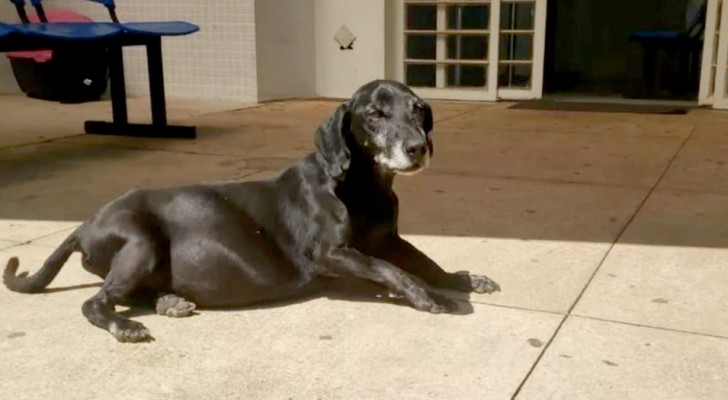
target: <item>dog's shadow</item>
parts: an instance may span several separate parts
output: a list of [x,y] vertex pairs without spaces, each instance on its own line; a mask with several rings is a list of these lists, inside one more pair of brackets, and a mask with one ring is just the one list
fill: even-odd
[[[387,289],[367,281],[355,280],[336,279],[322,282],[322,285],[318,286],[307,292],[294,297],[275,300],[247,306],[200,309],[203,312],[258,310],[275,308],[302,303],[322,298],[327,298],[331,300],[385,304],[411,308],[410,304],[401,297],[391,295]],[[468,293],[458,293],[442,290],[430,289],[430,293],[438,301],[447,300],[456,307],[448,314],[461,315],[468,315],[474,312],[473,306],[469,301]],[[130,318],[155,314],[154,310],[148,302],[145,304],[133,302],[125,305],[130,308],[119,312],[126,317]],[[194,316],[199,312],[195,311]]]
[[[399,296],[392,295],[387,289],[373,283],[361,280],[351,280],[337,279],[326,283],[326,286],[319,297],[325,297],[334,300],[381,303],[407,307],[412,307],[405,299]],[[469,300],[469,296],[465,293],[456,293],[432,288],[428,288],[429,294],[439,302],[444,300],[455,306],[455,308],[449,314],[462,315],[472,314],[475,310]],[[424,283],[422,287],[427,287]]]

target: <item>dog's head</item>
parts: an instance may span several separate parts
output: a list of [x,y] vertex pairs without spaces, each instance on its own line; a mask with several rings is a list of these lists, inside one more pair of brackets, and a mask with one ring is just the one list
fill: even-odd
[[331,117],[324,122],[316,133],[315,142],[317,150],[328,164],[329,173],[336,179],[343,177],[351,162],[352,152],[370,159],[379,171],[386,174],[415,174],[428,167],[434,150],[432,141],[433,117],[431,107],[416,95],[406,86],[395,81],[378,80],[369,83],[358,89],[347,104],[342,104]]

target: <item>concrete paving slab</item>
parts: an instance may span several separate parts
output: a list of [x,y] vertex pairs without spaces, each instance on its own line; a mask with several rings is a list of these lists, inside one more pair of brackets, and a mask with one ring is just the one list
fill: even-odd
[[679,138],[659,138],[639,136],[599,135],[577,135],[566,133],[552,133],[539,130],[524,130],[485,134],[479,125],[473,125],[470,129],[448,130],[446,134],[435,135],[435,155],[432,161],[432,170],[451,174],[490,177],[502,177],[603,184],[645,188],[653,186],[666,168],[670,159],[679,149],[684,139]]
[[87,146],[47,143],[0,150],[0,169],[10,172],[0,177],[0,197],[4,199],[0,206],[0,218],[39,220],[84,220],[103,204],[133,188],[173,186],[208,181],[222,180],[256,172],[247,168],[244,160],[239,158],[156,151],[144,151],[96,146]]
[[645,194],[642,190],[597,186],[560,184],[498,179],[483,179],[425,173],[414,177],[400,177],[395,182],[400,204],[400,233],[413,238],[413,243],[449,271],[467,270],[488,275],[500,283],[503,291],[494,295],[470,296],[473,300],[532,309],[563,313],[568,310],[632,214],[637,208]]
[[728,396],[728,340],[716,338],[585,319],[574,317],[566,321],[518,396],[518,400],[575,399],[605,400],[610,399],[638,400],[649,399],[672,400],[698,399],[705,400],[725,400]]
[[19,244],[16,242],[4,240],[0,240],[0,250],[16,246]]
[[[675,160],[669,171],[661,182],[659,188],[666,190],[685,190],[712,193],[728,194],[728,133],[724,139],[701,139],[691,138]],[[728,131],[728,121],[724,128]]]
[[728,337],[728,297],[725,292],[728,287],[728,228],[725,223],[728,213],[728,196],[686,193],[655,192],[606,259],[595,278],[574,310],[574,314],[645,325]]
[[[52,287],[76,286],[72,289],[36,295],[15,294],[0,288],[0,348],[4,356],[0,367],[4,396],[18,400],[44,398],[127,399],[154,399],[158,398],[193,399],[245,398],[256,399],[379,399],[383,398],[420,399],[509,398],[540,352],[539,344],[548,341],[562,316],[475,304],[473,313],[468,315],[432,315],[399,305],[322,299],[258,309],[221,311],[203,311],[192,318],[176,320],[154,315],[134,317],[148,326],[157,339],[154,343],[131,345],[118,343],[108,334],[90,325],[81,314],[80,304],[99,289],[89,285],[98,280],[81,270],[79,258],[75,255],[60,273]],[[21,269],[37,267],[49,250],[45,247],[25,246],[0,253],[1,260],[10,254],[21,254]]]

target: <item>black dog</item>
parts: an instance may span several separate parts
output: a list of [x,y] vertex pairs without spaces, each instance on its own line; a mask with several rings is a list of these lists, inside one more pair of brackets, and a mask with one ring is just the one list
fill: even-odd
[[105,279],[101,290],[83,304],[82,311],[91,323],[112,333],[122,343],[152,340],[146,327],[115,312],[115,306],[146,298],[159,313],[175,317],[190,315],[195,307],[234,307],[297,296],[317,288],[322,280],[331,278],[362,279],[379,284],[420,310],[436,313],[452,311],[453,303],[428,291],[410,275],[416,276],[432,286],[466,292],[491,293],[500,287],[486,276],[450,274],[397,235],[398,200],[391,187],[395,174],[414,174],[428,167],[433,150],[432,140],[433,118],[430,106],[402,84],[390,81],[375,81],[361,87],[346,104],[342,104],[315,133],[316,151],[268,181],[217,183],[157,190],[134,190],[107,204],[65,240],[35,275],[17,274],[18,258],[10,259],[4,273],[5,286],[14,291],[29,293],[42,291],[52,280],[73,251],[81,251],[84,269]]

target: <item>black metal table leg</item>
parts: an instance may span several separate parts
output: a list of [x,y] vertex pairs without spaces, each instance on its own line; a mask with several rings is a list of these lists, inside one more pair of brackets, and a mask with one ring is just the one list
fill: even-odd
[[153,125],[167,125],[166,104],[164,82],[163,60],[162,55],[161,38],[157,38],[146,45],[147,54],[147,58],[149,77],[149,83],[151,102],[152,121]]
[[122,47],[118,46],[109,47],[109,70],[112,102],[113,122],[97,121],[85,121],[85,130],[87,134],[112,135],[155,138],[179,138],[190,139],[196,137],[196,128],[192,126],[171,126],[167,124],[166,105],[163,70],[163,64],[161,44],[161,38],[154,38],[146,43],[147,51],[152,117],[152,124],[145,124],[129,123],[128,120]]

